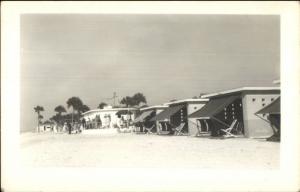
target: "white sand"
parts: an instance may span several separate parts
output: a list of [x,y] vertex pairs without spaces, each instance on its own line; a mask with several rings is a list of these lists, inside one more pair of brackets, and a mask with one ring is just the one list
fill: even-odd
[[149,135],[121,134],[104,136],[98,135],[91,135],[73,134],[73,135],[49,133],[31,134],[28,133],[21,136],[21,150],[23,158],[22,162],[27,166],[76,167],[88,167],[92,166],[105,167],[127,167],[180,168],[203,168],[226,169],[275,169],[279,168],[279,160],[280,156],[279,151],[280,147],[280,143],[268,142],[264,140],[258,140],[243,138],[219,139],[201,138],[182,136],[167,136]]

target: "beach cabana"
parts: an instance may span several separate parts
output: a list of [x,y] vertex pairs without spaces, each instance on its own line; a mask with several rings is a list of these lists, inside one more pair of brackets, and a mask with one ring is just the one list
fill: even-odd
[[198,131],[197,132],[196,122],[192,119],[188,118],[188,115],[198,110],[204,106],[208,100],[209,99],[187,99],[183,100],[180,100],[167,103],[166,104],[166,105],[170,106],[150,120],[159,122],[159,128],[158,133],[163,134],[172,134],[176,128],[182,128],[180,132],[184,135],[193,135],[197,133]]
[[235,89],[204,95],[203,94],[202,98],[209,98],[210,100],[205,106],[188,117],[196,119],[199,123],[201,129],[209,130],[209,131],[212,136],[219,136],[223,134],[221,130],[226,129],[231,126],[234,121],[237,120],[237,124],[235,126],[232,130],[234,134],[254,138],[265,138],[271,136],[273,132],[272,129],[267,122],[262,121],[255,114],[258,110],[272,102],[279,97],[280,93],[280,87],[244,87]]
[[269,138],[267,139],[272,140],[280,140],[280,123],[281,119],[280,104],[280,97],[278,97],[278,98],[268,105],[264,107],[255,113],[263,120],[265,120],[266,119],[262,117],[265,117],[267,114],[267,119],[273,129],[274,134]]
[[168,106],[164,105],[158,105],[154,106],[147,107],[140,109],[141,113],[133,122],[136,126],[137,129],[135,130],[138,132],[146,132],[147,127],[148,128],[152,128],[151,131],[151,132],[156,133],[157,131],[157,121],[150,121],[153,117],[162,112]]

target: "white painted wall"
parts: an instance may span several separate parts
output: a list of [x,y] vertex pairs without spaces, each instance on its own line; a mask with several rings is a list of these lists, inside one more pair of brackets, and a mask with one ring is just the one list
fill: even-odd
[[[198,132],[197,126],[197,122],[196,118],[188,118],[188,125],[189,135],[192,136],[196,136]],[[206,103],[207,102],[202,102],[204,103],[191,103],[187,105],[187,111],[188,115],[189,115],[202,108]]]
[[[91,121],[96,118],[97,115],[99,115],[102,123],[102,126],[106,126],[111,127],[115,124],[118,124],[119,119],[117,115],[116,114],[119,110],[119,109],[117,110],[107,110],[91,112],[87,114],[86,113],[83,117],[87,123],[88,122]],[[120,116],[124,118],[124,120],[127,120],[131,118],[133,121],[135,118],[135,112],[132,113],[134,114],[128,115],[122,115]],[[105,116],[110,116],[110,123],[107,117]]]
[[[271,136],[273,133],[272,129],[269,123],[268,122],[263,120],[256,115],[255,114],[258,110],[262,109],[265,106],[269,104],[277,98],[279,97],[279,94],[243,94],[242,96],[243,108],[244,125],[245,131],[245,136],[255,138],[262,137],[262,138]],[[267,118],[267,114],[265,117],[262,117],[266,120]],[[252,100],[255,99],[255,101]],[[262,105],[265,104],[264,106]]]

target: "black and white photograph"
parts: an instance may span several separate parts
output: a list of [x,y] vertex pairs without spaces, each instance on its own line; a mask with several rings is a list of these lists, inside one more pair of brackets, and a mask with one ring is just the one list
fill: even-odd
[[[2,82],[17,81],[18,115],[12,121],[18,121],[19,126],[14,132],[17,136],[16,146],[18,154],[17,162],[26,170],[72,170],[82,169],[95,170],[110,169],[131,170],[141,169],[145,170],[224,171],[238,172],[253,171],[272,173],[279,173],[283,168],[282,154],[286,153],[282,143],[286,140],[291,140],[286,133],[291,127],[284,124],[287,110],[282,110],[282,97],[288,100],[298,100],[284,94],[282,74],[286,65],[283,55],[282,25],[283,19],[281,14],[189,13],[164,12],[152,14],[148,12],[114,13],[101,12],[97,13],[31,12],[20,13],[18,19],[18,73],[17,78],[2,73]],[[37,185],[26,183],[29,188],[15,189],[27,191],[33,189],[39,191],[55,191],[64,189],[63,184],[68,185],[67,191],[78,185],[78,181],[71,182],[71,178],[59,181],[55,188],[39,188],[45,180]],[[160,180],[165,186],[161,188],[121,188],[115,191],[134,190],[151,191],[155,190],[188,191],[188,188],[167,188],[175,182],[174,186],[179,185],[180,178],[171,179]],[[211,191],[225,191],[230,188],[241,191],[263,190],[284,190],[280,188],[235,188],[233,180],[239,179],[238,174],[229,176],[231,185],[224,188],[204,188]],[[44,176],[48,184],[52,186],[59,177]],[[190,178],[200,182],[190,189],[201,191],[201,178]],[[151,177],[145,176],[143,183],[155,185]],[[128,184],[136,184],[133,178],[120,178]],[[8,189],[14,189],[12,181],[7,179]],[[7,105],[2,106],[2,117],[11,118],[4,115]],[[109,188],[99,188],[100,184],[95,190],[113,190]],[[287,191],[297,191],[291,184]],[[223,182],[221,178],[217,178],[213,183]],[[2,124],[1,132],[9,128]],[[82,187],[77,190],[84,191],[90,189]],[[6,38],[4,43],[15,41]],[[188,176],[182,175],[186,181]]]

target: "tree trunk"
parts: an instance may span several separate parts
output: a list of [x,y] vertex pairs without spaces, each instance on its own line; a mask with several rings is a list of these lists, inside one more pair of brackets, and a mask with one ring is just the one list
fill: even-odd
[[40,115],[38,111],[38,118],[37,116],[38,123],[37,121],[38,128],[38,132],[40,132],[39,121],[39,117]]
[[71,125],[73,126],[73,118],[74,112],[74,108],[72,106],[72,121]]

